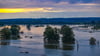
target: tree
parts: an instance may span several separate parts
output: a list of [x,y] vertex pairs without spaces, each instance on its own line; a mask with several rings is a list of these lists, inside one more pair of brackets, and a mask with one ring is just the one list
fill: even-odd
[[46,41],[50,43],[54,43],[59,42],[59,35],[57,29],[58,28],[53,28],[49,26],[47,26],[44,32],[44,41]]
[[12,38],[15,39],[20,38],[19,31],[20,31],[20,27],[17,25],[12,25],[10,31],[11,29]]
[[96,39],[92,37],[91,37],[89,41],[90,41],[90,45],[95,45],[96,43],[95,44],[96,40]]
[[16,35],[19,34],[20,28],[18,25],[12,25],[11,28],[12,35]]
[[62,38],[62,42],[65,43],[75,43],[75,41],[74,34],[72,30],[69,26],[63,25],[61,28],[60,33],[61,33],[63,37]]
[[11,28],[4,28],[0,31],[1,39],[16,39],[20,38],[19,31],[20,31],[20,27],[17,25],[12,25]]
[[1,37],[1,39],[5,40],[10,39],[11,39],[11,32],[9,28],[4,28],[0,31]]

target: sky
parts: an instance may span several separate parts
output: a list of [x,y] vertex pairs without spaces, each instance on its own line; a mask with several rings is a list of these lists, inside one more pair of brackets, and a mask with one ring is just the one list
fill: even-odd
[[0,19],[4,19],[19,18],[60,18],[58,17],[62,18],[77,17],[100,17],[100,0],[0,0]]

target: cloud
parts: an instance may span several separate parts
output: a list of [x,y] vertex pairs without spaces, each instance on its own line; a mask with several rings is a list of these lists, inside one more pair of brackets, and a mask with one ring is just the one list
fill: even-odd
[[96,12],[100,12],[99,8],[100,10],[100,7],[99,0],[0,0],[0,13],[17,13],[22,12],[20,13],[25,12],[93,12],[91,11]]
[[0,8],[0,13],[20,13],[25,12],[23,13],[30,12],[49,12],[49,10],[53,9],[51,8],[2,8],[1,10]]
[[71,4],[84,3],[82,4],[91,3],[97,3],[95,4],[100,3],[100,0],[0,0],[0,8],[21,8],[34,7],[51,7],[55,5],[55,4],[58,5],[56,4],[60,5],[58,4],[63,5]]
[[100,4],[92,3],[79,3],[75,5],[80,5],[91,6],[100,6]]

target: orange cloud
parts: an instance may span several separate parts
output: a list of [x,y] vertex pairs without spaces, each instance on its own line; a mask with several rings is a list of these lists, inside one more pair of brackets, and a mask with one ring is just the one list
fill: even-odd
[[53,9],[51,8],[1,8],[0,11],[0,13],[15,13],[28,12],[44,12],[49,10],[47,9]]

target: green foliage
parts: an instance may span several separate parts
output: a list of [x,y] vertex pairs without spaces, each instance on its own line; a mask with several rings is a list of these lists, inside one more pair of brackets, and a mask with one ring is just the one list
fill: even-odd
[[11,35],[11,32],[9,28],[4,28],[0,31],[1,39],[10,39]]
[[17,25],[12,25],[11,28],[12,35],[18,35],[19,33],[20,27]]
[[12,25],[11,28],[3,28],[0,32],[0,39],[6,39],[4,40],[9,39],[16,39],[20,38],[19,31],[20,31],[20,27],[17,25]]
[[44,32],[44,40],[47,40],[49,42],[58,42],[59,40],[59,35],[57,31],[57,28],[53,28],[49,26],[47,26]]
[[72,30],[69,26],[63,25],[61,28],[60,32],[63,36],[62,39],[63,43],[74,43],[75,41],[74,34]]
[[[62,36],[64,36],[62,38],[62,42],[65,43],[75,43],[75,41],[74,34],[72,30],[69,26],[63,25],[60,30],[56,28],[53,28],[49,26],[46,27],[44,34],[44,40],[47,40],[49,42],[56,42],[54,41],[59,42],[59,40],[60,36],[59,36],[61,32]],[[59,33],[59,32],[60,32],[60,33]]]
[[89,41],[90,41],[90,45],[95,45],[96,43],[95,44],[96,40],[96,39],[92,37],[91,37]]
[[19,31],[17,28],[13,27],[11,29],[12,35],[18,35]]
[[19,34],[20,28],[18,25],[12,25],[10,31],[11,29],[12,38],[15,39],[20,38]]

